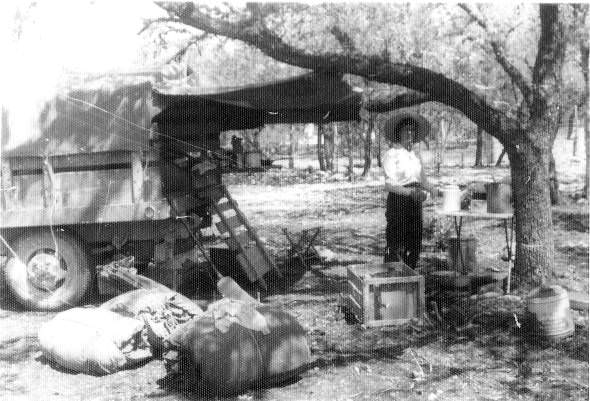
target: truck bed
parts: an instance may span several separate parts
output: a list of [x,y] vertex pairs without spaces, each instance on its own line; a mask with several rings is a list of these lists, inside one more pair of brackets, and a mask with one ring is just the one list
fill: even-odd
[[2,160],[0,187],[0,228],[9,228],[52,225],[60,225],[117,222],[166,219],[170,217],[170,207],[161,190],[161,182],[157,152],[108,151],[92,153],[45,157],[25,156],[13,156]]

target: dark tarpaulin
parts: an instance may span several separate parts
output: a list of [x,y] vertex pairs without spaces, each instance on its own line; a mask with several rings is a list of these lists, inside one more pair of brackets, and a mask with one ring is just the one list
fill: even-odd
[[[188,136],[195,132],[207,135],[214,135],[224,131],[256,128],[266,124],[293,123],[324,123],[338,121],[359,120],[361,98],[360,94],[354,92],[350,86],[341,80],[341,76],[324,73],[312,73],[276,82],[230,89],[224,88],[214,92],[184,95],[173,95],[154,92],[154,103],[163,110],[152,119],[163,128],[170,124],[190,125],[192,129],[184,134]],[[174,136],[179,136],[177,132]]]

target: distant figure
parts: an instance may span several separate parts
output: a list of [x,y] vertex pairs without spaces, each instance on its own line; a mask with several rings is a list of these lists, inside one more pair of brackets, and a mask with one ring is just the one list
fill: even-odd
[[243,139],[237,136],[233,135],[231,139],[232,153],[232,160],[234,165],[240,167],[244,167],[239,165],[239,161],[243,162],[243,157],[239,157],[238,155],[242,155],[244,152],[244,148],[242,143]]
[[435,189],[426,179],[420,158],[412,151],[413,143],[418,142],[417,127],[413,121],[400,126],[391,126],[386,123],[384,129],[384,135],[390,146],[383,159],[383,166],[385,177],[385,189],[388,193],[386,208],[386,240],[387,246],[384,259],[384,263],[402,261],[415,270],[421,249],[422,233],[423,226],[422,217],[422,202],[428,197],[424,191],[429,191],[436,197]]

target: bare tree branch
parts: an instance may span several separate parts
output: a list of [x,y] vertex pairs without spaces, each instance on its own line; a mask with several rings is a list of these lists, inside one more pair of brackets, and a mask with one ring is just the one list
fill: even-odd
[[467,4],[461,3],[457,5],[464,10],[471,18],[476,23],[487,32],[489,33],[489,29],[486,21],[485,21],[477,14],[467,5]]
[[338,26],[334,25],[330,31],[335,37],[342,47],[346,53],[355,53],[357,50],[355,45],[351,37]]
[[194,37],[184,46],[177,52],[171,57],[170,56],[169,60],[166,62],[169,63],[173,61],[177,61],[183,57],[191,46],[195,45],[200,41],[206,38],[208,35],[207,33],[203,33],[200,35],[198,35]]
[[518,27],[522,25],[521,23],[517,24],[516,24],[508,29],[506,32],[506,36],[507,36],[514,32]]
[[164,18],[160,18],[147,20],[144,22],[144,26],[142,28],[137,34],[141,34],[151,27],[152,25],[159,24],[166,22],[178,22],[178,20],[174,18],[168,17]]
[[491,31],[486,21],[474,11],[467,4],[459,4],[459,7],[463,9],[470,17],[475,22],[489,35],[493,38],[488,40],[497,61],[506,73],[519,89],[526,100],[527,104],[532,104],[533,98],[533,92],[531,87],[523,75],[508,59],[499,40],[497,39],[495,34]]

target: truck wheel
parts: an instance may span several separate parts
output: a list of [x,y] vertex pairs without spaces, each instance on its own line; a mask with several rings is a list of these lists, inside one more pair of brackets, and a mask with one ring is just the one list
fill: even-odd
[[5,273],[7,285],[17,301],[28,309],[50,311],[65,309],[77,305],[91,288],[93,277],[87,251],[82,243],[74,237],[62,231],[55,231],[53,236],[49,230],[40,230],[25,234],[13,241],[12,246],[15,253],[6,264]]

